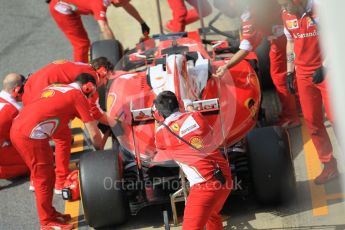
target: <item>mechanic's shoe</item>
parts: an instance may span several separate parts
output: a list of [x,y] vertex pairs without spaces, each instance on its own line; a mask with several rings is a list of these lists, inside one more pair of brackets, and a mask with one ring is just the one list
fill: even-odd
[[55,219],[62,223],[68,223],[72,219],[70,214],[64,214],[57,212],[56,212],[54,216]]
[[72,230],[74,228],[73,225],[74,224],[68,224],[60,222],[57,219],[56,221],[52,221],[45,225],[43,225],[41,226],[41,230]]
[[34,192],[35,190],[33,183],[34,182],[30,180],[29,191],[30,191]]
[[318,185],[324,184],[328,182],[337,177],[339,173],[337,167],[337,162],[335,158],[332,158],[329,162],[325,163],[324,162],[324,166],[323,170],[319,176],[314,179],[314,183]]
[[280,127],[288,129],[289,128],[294,128],[300,126],[301,124],[299,119],[294,120],[288,119],[281,119],[275,123],[275,125],[280,126]]

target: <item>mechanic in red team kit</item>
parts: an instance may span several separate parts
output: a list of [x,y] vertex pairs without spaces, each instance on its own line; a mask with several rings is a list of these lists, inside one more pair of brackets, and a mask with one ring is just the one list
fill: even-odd
[[[198,20],[200,15],[199,14],[198,0],[186,0],[193,8],[189,10],[188,11],[185,2],[185,0],[168,0],[168,3],[172,12],[173,16],[172,20],[169,20],[165,26],[169,31],[174,32],[181,32],[185,31],[185,26],[194,22]],[[212,7],[209,3],[208,0],[200,0],[201,5],[201,17],[205,17],[212,13]]]
[[[239,63],[242,60],[248,55],[250,51],[254,51],[259,46],[265,35],[270,40],[270,50],[269,54],[270,60],[270,71],[271,77],[277,91],[281,106],[281,112],[279,116],[279,121],[275,124],[284,127],[293,127],[300,124],[297,111],[296,103],[296,99],[294,95],[290,94],[286,85],[286,75],[287,71],[286,64],[286,38],[284,34],[284,30],[283,23],[281,18],[280,7],[275,0],[265,0],[252,3],[249,9],[239,10],[243,12],[241,16],[242,24],[242,37],[240,45],[240,50],[223,66],[219,67],[215,75],[216,77],[220,77],[226,73],[227,73],[228,69]],[[234,8],[240,9],[241,3],[237,0],[233,0]],[[262,4],[259,6],[256,4],[258,3]]]
[[[40,92],[46,87],[51,84],[56,83],[68,84],[74,82],[79,74],[84,73],[90,74],[95,80],[98,86],[105,84],[114,67],[106,58],[100,57],[92,61],[91,64],[79,63],[63,60],[56,61],[47,65],[30,76],[25,85],[24,89],[23,102],[24,106],[30,104],[40,97]],[[55,194],[60,194],[66,177],[70,173],[68,168],[69,164],[72,135],[70,131],[65,131],[62,136],[56,135],[52,138],[55,144],[56,172]],[[94,119],[99,121],[103,124],[112,126],[114,124],[109,124],[110,120],[105,113],[100,108],[98,102],[97,92],[89,98],[91,113]],[[29,187],[32,191],[34,188],[34,184]]]
[[116,7],[121,6],[133,17],[141,24],[142,34],[148,34],[150,29],[146,24],[136,9],[129,2],[129,0],[91,0],[93,1],[85,0],[51,0],[49,4],[49,8],[52,16],[58,26],[63,32],[73,46],[74,60],[75,61],[88,63],[88,54],[90,43],[88,36],[81,19],[81,15],[93,15],[95,20],[97,21],[101,32],[101,39],[115,39],[114,35],[107,21],[106,12],[108,7],[112,4],[116,6]]
[[323,104],[328,118],[333,123],[333,119],[329,102],[329,97],[327,87],[327,83],[324,79],[324,72],[323,61],[319,42],[318,19],[313,8],[315,4],[313,0],[278,0],[279,3],[284,6],[283,17],[285,28],[285,33],[288,41],[287,46],[288,83],[292,91],[295,91],[293,81],[296,79],[300,100],[302,110],[308,131],[315,146],[320,160],[324,165],[323,172],[313,181],[317,184],[323,184],[338,176],[337,164],[336,160],[333,156],[333,150],[331,142],[323,121]]
[[199,112],[191,112],[183,113],[179,112],[179,105],[175,94],[169,91],[164,91],[157,96],[154,103],[156,110],[154,113],[157,120],[161,120],[160,125],[156,130],[155,139],[158,152],[152,161],[157,162],[168,160],[175,160],[177,164],[181,167],[190,183],[190,193],[187,200],[184,213],[183,230],[202,230],[205,226],[209,230],[216,230],[223,229],[221,216],[219,214],[231,190],[232,181],[230,168],[228,162],[218,149],[219,146],[212,145],[212,129]]
[[24,77],[15,73],[11,73],[4,77],[3,84],[3,89],[0,93],[0,179],[10,179],[19,176],[25,175],[29,173],[29,170],[15,148],[13,146],[10,141],[10,128],[11,128],[13,120],[17,115],[22,106],[17,102],[21,100],[21,95],[23,91],[23,83],[25,79]]
[[24,88],[23,102],[24,106],[32,102],[35,98],[35,94],[39,94],[41,90],[51,84],[56,83],[68,84],[73,82],[79,74],[83,73],[87,73],[93,76],[98,86],[105,84],[109,76],[111,75],[114,68],[113,64],[109,62],[107,58],[103,57],[99,57],[91,61],[91,63],[89,64],[78,62],[74,62],[66,60],[58,60],[51,63],[45,66],[30,76],[27,81]]
[[96,82],[92,75],[85,73],[79,75],[74,83],[67,85],[60,84],[52,85],[44,89],[41,93],[41,98],[25,106],[14,121],[10,133],[12,143],[26,163],[30,170],[32,179],[35,186],[36,202],[41,228],[42,229],[72,229],[74,225],[66,223],[71,219],[70,215],[65,215],[57,212],[52,205],[53,191],[55,179],[53,153],[49,143],[50,138],[56,136],[60,136],[69,131],[68,123],[77,116],[83,121],[90,135],[91,140],[97,150],[101,147],[102,138],[96,122],[91,116],[89,105],[86,98],[96,91]]

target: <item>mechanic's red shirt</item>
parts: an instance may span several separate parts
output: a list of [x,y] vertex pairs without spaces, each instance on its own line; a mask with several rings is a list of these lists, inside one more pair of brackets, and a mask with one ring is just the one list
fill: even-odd
[[273,40],[279,37],[284,36],[283,22],[281,18],[281,12],[279,4],[275,0],[265,4],[265,10],[262,12],[269,12],[268,14],[260,13],[255,11],[255,9],[247,10],[241,15],[241,42],[239,48],[245,50],[250,51],[254,51],[260,44],[263,38],[263,37],[267,36],[269,40]]
[[222,170],[224,175],[228,176],[231,174],[227,160],[222,155],[218,149],[218,146],[215,146],[212,141],[213,133],[212,129],[207,122],[199,112],[194,112],[184,113],[176,112],[165,119],[165,123],[178,135],[194,146],[197,150],[188,145],[169,132],[166,127],[162,125],[157,128],[155,139],[158,152],[152,161],[158,161],[175,160],[183,170],[191,185],[204,182],[213,178],[213,173],[216,165],[218,164]]
[[107,21],[106,14],[107,7],[111,4],[111,0],[62,0],[64,1],[57,0],[53,0],[49,3],[54,5],[54,9],[62,14],[67,15],[73,14],[86,15],[93,15],[96,21],[97,20]]
[[1,91],[0,94],[0,149],[3,145],[5,141],[9,142],[10,138],[10,127],[11,129],[13,119],[17,116],[18,113],[21,108],[20,104],[16,102],[16,100],[8,93],[4,91]]
[[58,84],[50,86],[41,91],[41,98],[26,106],[24,106],[22,110],[14,121],[13,126],[18,127],[22,134],[33,139],[43,139],[57,135],[61,135],[61,133],[68,128],[69,121],[76,117],[80,118],[85,123],[95,120],[91,117],[89,105],[87,99],[80,89],[78,84],[73,83],[69,85]]
[[96,71],[88,64],[83,63],[79,62],[75,62],[64,60],[57,60],[47,65],[30,76],[27,81],[24,87],[23,104],[26,105],[38,98],[40,98],[40,94],[43,89],[48,86],[55,83],[69,84],[75,81],[77,76],[82,73],[87,73],[93,76],[98,83],[98,77]]
[[313,1],[309,0],[307,6],[306,13],[304,13],[300,19],[297,16],[290,14],[286,11],[283,11],[282,17],[284,21],[285,30],[285,34],[288,40],[294,40],[295,63],[296,69],[297,74],[309,75],[314,73],[314,71],[322,65],[322,59],[320,47],[319,42],[319,34],[317,22],[319,20],[312,10],[313,6]]

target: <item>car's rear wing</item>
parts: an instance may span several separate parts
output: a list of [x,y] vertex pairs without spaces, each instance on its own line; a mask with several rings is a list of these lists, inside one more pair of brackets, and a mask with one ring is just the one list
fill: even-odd
[[[192,105],[195,111],[199,111],[203,113],[210,112],[219,111],[220,107],[219,105],[219,101],[218,97],[213,99],[203,100],[194,101],[193,100]],[[152,112],[151,107],[147,108],[135,109],[132,108],[132,104],[131,102],[131,107],[132,121],[136,123],[139,122],[153,121],[154,119]]]

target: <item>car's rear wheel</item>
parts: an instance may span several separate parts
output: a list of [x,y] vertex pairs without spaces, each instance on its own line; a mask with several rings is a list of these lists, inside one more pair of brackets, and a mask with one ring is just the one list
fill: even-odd
[[85,218],[89,225],[95,228],[117,225],[123,223],[128,219],[129,213],[129,204],[125,194],[122,189],[122,181],[120,169],[122,168],[120,165],[118,154],[111,150],[106,150],[104,151],[99,151],[83,154],[80,160],[80,164],[79,168],[81,197]]
[[91,46],[90,53],[90,59],[93,60],[99,57],[106,57],[115,67],[121,59],[123,54],[123,50],[122,45],[119,41],[115,40],[98,40],[100,41],[93,42]]
[[295,176],[293,162],[291,155],[288,135],[286,131],[279,127],[265,127],[252,130],[247,136],[248,149],[250,161],[250,166],[253,186],[258,202],[265,204],[277,204],[288,201],[290,199],[295,195],[296,187]]

